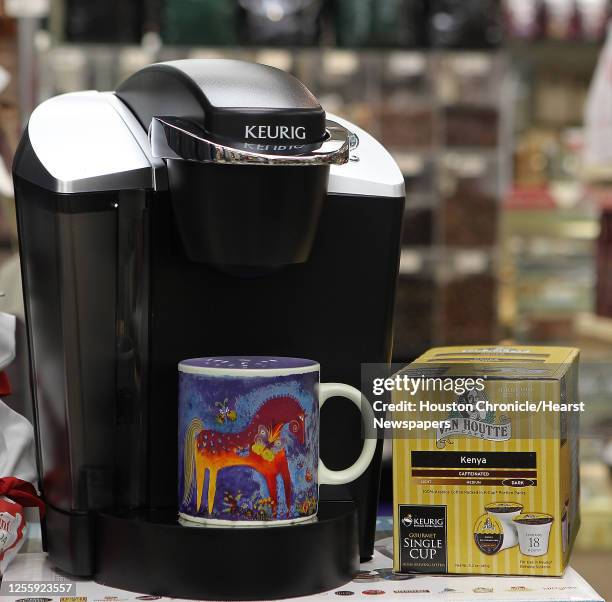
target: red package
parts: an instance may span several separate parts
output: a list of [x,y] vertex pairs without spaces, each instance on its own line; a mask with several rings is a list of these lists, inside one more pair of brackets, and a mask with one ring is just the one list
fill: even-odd
[[14,477],[0,478],[0,577],[23,544],[26,526],[24,507],[38,507],[41,513],[41,518],[44,514],[44,504],[38,497],[35,489],[32,484]]

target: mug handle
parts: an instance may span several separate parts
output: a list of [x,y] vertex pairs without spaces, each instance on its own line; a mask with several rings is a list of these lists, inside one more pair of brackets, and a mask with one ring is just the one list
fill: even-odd
[[[328,469],[320,458],[318,468],[319,484],[341,485],[350,482],[361,476],[368,467],[375,453],[377,442],[375,438],[366,438],[360,456],[353,465],[343,470],[336,471]],[[369,402],[363,397],[361,392],[352,386],[340,383],[320,383],[319,388],[319,409],[323,406],[326,400],[332,397],[345,397],[354,403],[360,411],[365,424],[369,422],[374,426],[374,414]]]

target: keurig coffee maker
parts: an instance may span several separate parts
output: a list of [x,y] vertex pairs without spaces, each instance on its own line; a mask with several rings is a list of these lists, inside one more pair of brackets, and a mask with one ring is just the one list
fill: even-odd
[[[209,355],[280,355],[310,358],[320,362],[323,380],[359,385],[362,362],[389,362],[404,193],[402,176],[392,157],[369,135],[345,120],[326,114],[312,94],[297,79],[275,68],[231,60],[183,60],[152,65],[132,75],[114,92],[67,93],[44,102],[33,113],[16,155],[13,168],[34,398],[41,489],[47,504],[45,543],[53,565],[73,575],[89,576],[118,587],[178,596],[244,598],[298,595],[338,585],[354,570],[357,541],[362,559],[372,555],[379,484],[382,440],[369,470],[344,490],[330,486],[322,495],[318,521],[307,525],[260,529],[189,529],[177,524],[177,364],[185,358]],[[336,399],[323,408],[321,455],[329,469],[344,469],[360,454],[363,436],[359,413],[347,400]],[[235,545],[234,568],[246,582],[251,569],[265,582],[258,563],[267,550],[283,551],[273,567],[280,584],[276,591],[232,590],[214,584],[224,576],[215,554]],[[323,567],[319,575],[295,577],[297,554],[303,564]],[[210,579],[202,579],[208,565],[212,567]]]

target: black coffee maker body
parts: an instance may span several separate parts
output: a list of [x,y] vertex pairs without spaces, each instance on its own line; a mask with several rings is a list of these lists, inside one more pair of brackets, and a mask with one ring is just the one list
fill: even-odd
[[[177,363],[184,358],[214,355],[280,355],[310,358],[321,362],[323,379],[360,386],[361,363],[390,361],[393,310],[404,199],[403,179],[393,159],[372,137],[346,121],[326,115],[310,92],[291,76],[273,68],[228,60],[191,60],[152,65],[133,75],[114,92],[71,93],[50,99],[35,109],[14,160],[14,179],[33,386],[41,489],[47,504],[46,545],[53,563],[71,575],[96,574],[96,516],[99,512],[177,508]],[[321,456],[329,468],[340,469],[354,462],[363,444],[359,412],[346,400],[331,400],[322,415]],[[331,488],[325,495],[354,498],[358,510],[360,556],[372,556],[379,486],[382,440],[368,471],[344,491]]]

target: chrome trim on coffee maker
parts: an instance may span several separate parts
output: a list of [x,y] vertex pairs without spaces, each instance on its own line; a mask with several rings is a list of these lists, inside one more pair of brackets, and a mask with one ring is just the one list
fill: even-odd
[[171,117],[153,117],[149,129],[149,138],[153,158],[176,159],[227,164],[285,165],[289,166],[308,165],[341,165],[348,162],[350,148],[351,132],[337,123],[327,120],[326,125],[327,137],[321,143],[303,145],[244,143],[223,143],[209,139],[203,129],[187,120]]

